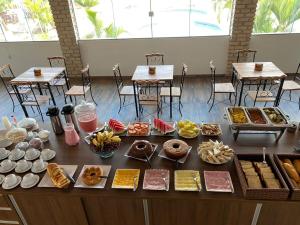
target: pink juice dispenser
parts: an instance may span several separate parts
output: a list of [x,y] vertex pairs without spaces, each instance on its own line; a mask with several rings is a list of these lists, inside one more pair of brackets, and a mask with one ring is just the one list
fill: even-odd
[[74,146],[78,144],[80,140],[79,134],[78,136],[76,129],[75,131],[74,124],[72,123],[66,123],[65,127],[64,125],[65,136],[65,140],[66,144],[68,144],[70,146]]
[[96,130],[98,121],[96,111],[96,106],[92,103],[90,103],[83,101],[78,105],[75,108],[75,112],[79,127],[85,132],[92,132]]

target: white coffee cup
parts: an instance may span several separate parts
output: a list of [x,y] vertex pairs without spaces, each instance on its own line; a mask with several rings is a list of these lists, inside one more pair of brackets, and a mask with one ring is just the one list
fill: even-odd
[[6,155],[6,149],[4,148],[0,148],[0,156],[2,156]]
[[11,168],[12,166],[12,161],[8,159],[5,160],[1,162],[1,167],[6,170]]
[[17,157],[21,154],[21,150],[19,149],[15,149],[11,151],[11,155],[15,156],[13,157]]
[[23,178],[22,183],[26,185],[27,185],[27,186],[32,184],[34,180],[33,181],[34,177],[34,174],[33,173],[30,173],[26,174]]
[[43,160],[41,159],[37,159],[39,160],[34,161],[33,166],[36,170],[42,170],[44,168],[45,164]]
[[38,137],[43,141],[48,141],[49,136],[50,132],[47,130],[42,130],[38,133]]
[[17,183],[17,178],[15,174],[10,174],[6,176],[4,180],[4,183],[8,186],[12,186]]
[[17,162],[17,166],[16,167],[21,170],[23,170],[27,168],[28,164],[28,162],[27,161],[23,159],[24,160],[20,160]]
[[30,158],[34,158],[36,156],[37,152],[36,153],[37,150],[33,148],[31,148],[26,151],[26,155]]

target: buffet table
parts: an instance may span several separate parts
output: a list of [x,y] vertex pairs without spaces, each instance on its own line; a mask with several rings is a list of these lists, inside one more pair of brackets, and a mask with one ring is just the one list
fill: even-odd
[[[0,208],[6,207],[12,210],[0,211],[0,221],[11,220],[10,216],[18,214],[17,219],[21,225],[25,220],[28,225],[94,225],[98,224],[109,225],[117,224],[140,225],[183,225],[197,224],[214,225],[224,224],[229,225],[290,225],[300,220],[299,208],[300,202],[287,200],[283,201],[249,200],[244,199],[233,161],[220,166],[208,164],[200,160],[196,150],[201,142],[209,139],[202,136],[194,139],[184,140],[193,148],[184,164],[180,164],[178,169],[194,169],[200,171],[202,192],[179,192],[174,190],[174,177],[175,163],[161,158],[157,156],[162,147],[162,143],[171,137],[164,137],[154,136],[135,138],[137,137],[122,137],[122,142],[119,150],[115,152],[114,157],[104,160],[100,159],[99,156],[90,151],[89,146],[82,140],[77,147],[69,147],[64,142],[64,135],[55,136],[52,132],[49,143],[45,146],[57,151],[56,157],[49,162],[55,162],[61,165],[79,165],[73,178],[77,179],[84,164],[94,165],[111,165],[112,167],[104,189],[83,189],[70,187],[66,190],[60,190],[56,188],[42,188],[36,187],[29,189],[16,188],[9,191],[1,189]],[[234,149],[236,153],[262,153],[262,147],[267,147],[267,153],[292,153],[294,148],[300,137],[300,132],[293,134],[285,132],[279,142],[275,144],[273,138],[265,134],[246,136],[241,136],[238,141],[234,141],[228,125],[222,125],[223,134],[220,139]],[[124,157],[124,154],[135,139],[145,139],[158,144],[158,149],[151,161],[152,168],[162,168],[170,170],[170,191],[146,191],[142,189],[144,171],[149,167],[147,163]],[[234,188],[234,193],[224,193],[206,192],[203,177],[203,170],[229,170]],[[117,168],[130,168],[141,169],[139,185],[136,191],[111,189],[114,173]],[[42,127],[51,130],[50,125]],[[39,175],[42,179],[45,172]]]

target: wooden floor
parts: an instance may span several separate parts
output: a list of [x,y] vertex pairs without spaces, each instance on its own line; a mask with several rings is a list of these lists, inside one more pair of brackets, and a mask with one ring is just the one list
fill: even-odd
[[[196,122],[206,121],[209,122],[227,122],[224,118],[224,107],[230,104],[228,99],[228,95],[219,94],[216,99],[219,103],[214,106],[210,113],[208,112],[210,105],[206,104],[210,93],[210,86],[208,78],[197,77],[186,78],[182,99],[183,107],[182,111],[184,119],[190,119]],[[118,115],[119,104],[119,100],[114,80],[112,78],[93,78],[93,90],[95,99],[98,105],[97,106],[98,118],[102,121],[106,121],[110,118],[120,119],[125,122],[127,122],[135,120],[135,110],[133,98],[129,97],[126,100],[125,106]],[[12,103],[4,87],[1,82],[0,89],[1,104],[0,117],[15,115],[19,120],[25,116],[20,106],[16,106],[14,114],[12,110]],[[280,104],[281,109],[294,121],[300,121],[300,112],[298,108],[298,104],[299,92],[296,92],[292,95],[295,102],[291,102],[283,99],[288,99],[288,94],[284,95]],[[178,100],[175,98],[173,108],[173,120],[177,120],[181,119],[178,109]],[[163,106],[163,112],[161,116],[163,119],[170,120],[169,113],[168,98]],[[154,108],[145,108],[143,119],[147,120],[155,116]],[[64,105],[63,96],[57,93],[56,89],[53,90],[57,104],[60,108]],[[34,114],[30,108],[28,109],[30,116],[34,117],[41,122],[41,118],[38,114],[36,109]],[[43,105],[42,110],[45,118],[45,122],[49,122],[49,118],[45,114],[48,105]],[[251,100],[247,100],[247,105],[249,106],[253,104]],[[91,99],[88,93],[88,100],[92,100]],[[259,106],[260,103],[256,104]],[[16,97],[15,100],[17,102]]]

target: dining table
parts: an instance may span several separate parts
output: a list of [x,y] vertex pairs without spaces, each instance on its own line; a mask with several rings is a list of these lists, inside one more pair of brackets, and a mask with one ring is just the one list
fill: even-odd
[[[269,80],[272,81],[278,80],[279,82],[280,80],[279,85],[274,104],[274,106],[278,106],[280,101],[281,94],[284,81],[287,75],[281,70],[272,62],[244,62],[242,63],[232,63],[233,68],[232,77],[232,82],[233,84],[235,80],[238,80],[241,84],[241,89],[240,89],[238,105],[239,107],[241,104],[242,97],[243,95],[244,87],[247,83],[248,82],[251,86],[251,81],[260,81],[258,80],[265,82]],[[263,66],[261,71],[259,71],[255,70],[255,64],[262,64]],[[265,84],[264,87],[265,89]]]
[[[26,108],[22,103],[22,98],[18,90],[17,86],[25,83],[36,84],[39,91],[40,95],[43,95],[41,85],[45,85],[49,91],[53,104],[56,105],[55,99],[52,92],[51,87],[51,83],[53,83],[56,78],[62,74],[63,74],[64,78],[66,82],[67,89],[69,90],[70,86],[68,81],[65,67],[32,67],[27,70],[15,78],[10,81],[12,86],[13,86],[16,91],[16,94],[21,106],[24,113],[26,117],[28,117],[28,113]],[[35,76],[34,72],[37,68],[41,70],[41,75],[39,76]]]
[[[160,81],[164,81],[169,83],[170,91],[170,116],[172,119],[172,89],[174,73],[174,65],[138,65],[135,70],[131,80],[132,80],[133,84],[136,113],[136,117],[139,118],[138,103],[136,86],[136,82],[139,81],[154,81],[152,80]],[[149,71],[149,67],[155,67],[155,73],[150,75]]]

